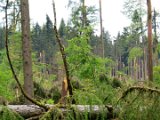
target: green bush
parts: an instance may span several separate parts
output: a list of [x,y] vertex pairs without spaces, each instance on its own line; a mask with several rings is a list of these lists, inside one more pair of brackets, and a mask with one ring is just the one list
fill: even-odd
[[12,111],[6,107],[4,106],[0,106],[0,120],[24,120],[20,115],[13,111]]
[[110,84],[111,83],[109,77],[107,75],[103,74],[99,76],[99,81],[101,82],[105,82],[106,84]]
[[58,88],[59,87],[55,87],[55,86],[50,90],[49,91],[48,97],[54,101],[54,103],[58,103],[58,102],[61,97],[61,93]]
[[117,88],[122,86],[121,82],[120,81],[118,78],[113,78],[112,85],[113,88]]
[[127,92],[126,96],[121,99],[120,100],[118,105],[116,105],[120,108],[119,115],[119,119],[122,120],[159,120],[160,116],[160,106],[159,102],[160,102],[159,92],[156,92],[156,90],[152,91],[151,89],[153,88],[143,88],[141,89],[133,89]]
[[156,85],[160,86],[160,66],[155,66],[153,70],[153,75],[154,77],[153,78],[155,79],[153,80]]

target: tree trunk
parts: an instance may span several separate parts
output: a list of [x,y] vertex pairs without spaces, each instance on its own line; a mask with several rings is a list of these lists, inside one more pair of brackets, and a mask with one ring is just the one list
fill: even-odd
[[102,17],[102,4],[101,0],[99,0],[99,7],[100,21],[100,46],[99,44],[100,48],[100,55],[103,59],[104,57],[104,45],[103,34],[103,30]]
[[154,35],[153,48],[154,52],[153,50],[154,55],[154,59],[155,63],[154,64],[155,66],[158,65],[158,43],[157,30],[157,22],[156,17],[157,19],[157,14],[154,8],[153,22],[154,28]]
[[82,25],[83,27],[87,26],[87,16],[86,11],[85,0],[83,0],[82,3]]
[[146,52],[145,45],[144,44],[145,44],[143,40],[143,81],[144,80],[146,80]]
[[[73,95],[73,91],[70,78],[70,74],[69,70],[66,56],[65,52],[64,47],[62,44],[62,42],[59,36],[57,28],[57,22],[56,15],[55,4],[54,0],[52,0],[53,4],[53,8],[54,18],[54,29],[56,36],[56,37],[59,47],[62,57],[64,68],[67,81],[68,85],[69,96],[70,94],[72,96]],[[72,101],[73,104],[75,101]]]
[[[34,96],[33,89],[32,71],[32,66],[31,49],[31,45],[30,30],[30,26],[29,9],[29,5],[28,0],[21,0],[21,14],[22,30],[22,47],[23,53],[22,51],[23,59],[23,64],[24,80],[24,89],[28,95],[28,96],[32,97]],[[31,102],[26,99],[25,102],[26,104],[30,104]]]
[[152,45],[153,47],[152,43],[153,45],[152,40],[152,17],[151,4],[151,0],[147,0],[147,4],[148,14],[148,20],[147,18],[148,26],[148,77],[150,81],[153,81],[153,63],[152,58],[153,60],[152,55],[152,51],[153,53],[152,47],[153,49]]
[[[119,111],[116,111],[117,108],[116,107],[114,111],[113,107],[110,105],[73,105],[69,107],[65,106],[58,107],[54,105],[47,105],[51,108],[56,107],[61,109],[64,114],[68,112],[72,112],[73,108],[77,111],[82,114],[83,113],[87,114],[84,112],[90,113],[90,115],[95,116],[97,116],[101,114],[106,115],[107,115],[107,118],[111,118],[109,119],[116,117],[115,114],[115,110],[118,114]],[[39,116],[43,115],[45,111],[41,108],[35,105],[8,105],[7,107],[12,110],[15,111],[21,115],[22,117],[27,118],[31,118],[35,116]],[[106,114],[103,114],[104,113]]]

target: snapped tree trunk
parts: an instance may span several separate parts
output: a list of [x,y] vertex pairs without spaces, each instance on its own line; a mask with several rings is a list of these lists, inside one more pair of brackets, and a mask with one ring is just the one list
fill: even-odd
[[[71,83],[69,70],[66,56],[64,49],[64,47],[58,33],[57,27],[57,23],[56,14],[55,4],[54,0],[52,0],[53,6],[54,20],[54,29],[56,36],[57,42],[59,46],[60,51],[61,53],[64,66],[66,76],[67,84],[70,97],[71,96],[73,95],[73,91]],[[73,103],[76,101],[72,102],[74,101],[71,102]]]
[[[31,46],[30,29],[30,24],[29,11],[29,7],[28,0],[21,0],[21,14],[22,30],[22,47],[23,53],[22,51],[23,60],[23,64],[24,80],[24,89],[29,96],[33,98],[34,94],[33,92],[33,88],[32,71],[32,65],[31,50]],[[25,102],[26,104],[30,104],[31,102],[26,99]]]

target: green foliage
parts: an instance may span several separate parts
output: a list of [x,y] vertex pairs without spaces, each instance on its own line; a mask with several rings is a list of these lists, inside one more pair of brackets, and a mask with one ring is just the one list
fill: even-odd
[[94,83],[88,80],[83,80],[82,84],[83,88],[81,89],[77,89],[74,91],[74,95],[73,96],[76,102],[76,104],[89,105],[95,105],[102,104],[102,100],[97,95],[96,87]]
[[158,55],[160,55],[160,43],[158,43],[157,47]]
[[113,88],[117,88],[122,86],[121,82],[120,81],[118,78],[113,78],[112,85]]
[[61,110],[57,107],[55,105],[55,107],[51,109],[40,118],[40,120],[58,120],[63,118],[63,114]]
[[45,90],[40,83],[34,82],[34,91],[35,97],[39,98],[43,99],[41,98],[46,98],[47,96],[47,92],[46,94]]
[[[95,6],[83,6],[85,3],[85,1],[80,1],[82,0],[78,1],[72,0],[73,1],[69,1],[69,3],[68,7],[71,8],[72,11],[70,23],[74,29],[75,30],[78,32],[77,30],[80,28],[85,27],[82,25],[86,24],[84,25],[88,26],[92,24],[93,25],[96,20],[97,8],[96,10]],[[85,21],[86,23],[83,22]],[[82,19],[79,19],[80,18]]]
[[[111,36],[108,31],[104,31],[103,35],[104,43],[104,47],[105,45],[104,49],[105,57],[112,58],[114,57],[113,50],[113,46]],[[96,48],[97,45],[98,43],[99,45],[98,40],[95,46]],[[99,38],[96,39],[99,40]],[[91,41],[92,43],[92,40]]]
[[2,96],[7,99],[9,99],[7,100],[13,99],[13,93],[11,89],[10,88],[10,83],[11,85],[10,80],[12,77],[12,75],[10,71],[6,72],[8,71],[1,72],[3,71],[0,71],[0,78],[1,82],[0,87],[0,96]]
[[122,120],[126,119],[127,120],[158,120],[160,117],[160,107],[159,103],[160,101],[159,92],[154,91],[146,90],[146,88],[144,88],[140,90],[136,89],[132,91],[129,91],[128,95],[124,98],[121,99],[118,105],[118,106],[120,109],[119,119]]
[[138,47],[135,47],[131,49],[129,53],[129,55],[128,62],[129,62],[137,57],[141,57],[143,54],[142,48]]
[[6,107],[2,106],[0,106],[0,120],[24,120],[20,115],[13,111],[12,111]]
[[52,85],[52,88],[48,88],[50,87],[46,88],[42,87],[44,86],[44,83],[40,83],[34,82],[34,93],[36,98],[44,103],[53,104],[53,103],[57,103],[59,100],[61,96],[61,94],[58,88],[58,87]]
[[106,84],[110,84],[111,80],[109,78],[106,74],[103,74],[99,76],[99,81],[103,83],[105,82]]
[[3,50],[5,46],[5,42],[4,37],[5,39],[5,33],[4,28],[1,28],[0,26],[0,51],[2,48]]
[[160,87],[160,66],[155,66],[153,69],[153,74],[154,78],[153,76],[154,80],[152,81],[154,81],[156,85]]
[[[40,62],[49,63],[52,61],[52,57],[55,55],[56,51],[56,42],[53,26],[53,24],[51,20],[47,14],[46,16],[46,24],[41,27],[37,22],[35,26],[33,26],[32,35],[32,47],[35,53],[36,51],[37,55],[36,56],[40,58],[38,59],[42,59],[44,60]],[[43,58],[41,58],[41,56],[43,53]]]
[[13,80],[12,75],[12,74],[8,65],[9,64],[5,62],[8,62],[6,61],[6,57],[5,56],[4,57],[5,53],[6,52],[2,51],[0,53],[1,54],[1,58],[3,58],[0,64],[0,82],[1,80],[0,89],[0,96],[2,96],[6,99],[9,100],[13,99],[13,93],[11,89],[10,90],[11,86],[10,86]]
[[[103,109],[100,109],[99,111],[95,113],[92,109],[92,106],[91,106],[87,108],[82,112],[81,110],[81,112],[75,108],[73,107],[71,107],[69,113],[68,111],[65,117],[65,120],[106,120],[107,118],[107,114],[104,113],[107,112]],[[91,112],[88,112],[89,111]]]
[[54,104],[55,103],[53,99],[44,99],[40,101],[41,103],[46,104]]
[[91,30],[91,28],[89,27],[86,29],[79,30],[83,33],[83,34],[76,37],[68,41],[68,46],[66,50],[68,56],[68,60],[70,71],[72,75],[76,76],[81,79],[94,79],[98,77],[101,74],[105,73],[105,63],[106,61],[99,57],[96,57],[91,51],[91,47],[88,43],[89,38],[89,34]]
[[[91,107],[87,107],[86,105],[86,109],[83,110],[85,111],[80,111],[73,106],[66,106],[65,109],[68,110],[64,112],[63,109],[61,109],[56,106],[55,107],[51,109],[40,118],[40,120],[106,120],[107,116],[108,115],[104,113],[107,112],[103,109],[99,109],[101,110],[95,113],[92,108],[92,105]],[[91,112],[88,112],[89,111]]]
[[48,97],[50,98],[55,102],[53,103],[58,103],[58,102],[61,97],[61,93],[57,86],[53,86],[49,91]]
[[20,32],[13,32],[9,37],[10,41],[9,48],[10,56],[12,63],[13,66],[17,75],[19,78],[19,79],[24,80],[22,79],[23,77],[22,72],[23,68],[22,65],[23,67],[22,56],[22,50],[21,52],[22,47],[21,34]]
[[45,102],[48,104],[54,104],[54,100],[50,99],[49,99]]
[[64,20],[65,19],[61,19],[60,26],[58,32],[59,30],[59,34],[61,38],[65,38],[64,37],[66,34],[66,26]]
[[124,6],[123,12],[128,18],[132,18],[133,15],[136,9],[140,14],[140,16],[142,16],[146,13],[144,0],[137,0],[139,1],[135,0],[125,0],[123,7]]
[[74,90],[74,93],[73,98],[75,99],[76,103],[76,104],[91,105],[101,105],[105,103],[106,104],[111,104],[116,102],[116,99],[115,94],[117,94],[116,89],[115,89],[106,81],[98,81],[82,80],[84,81],[80,81],[80,83],[83,87],[80,89],[78,89]]

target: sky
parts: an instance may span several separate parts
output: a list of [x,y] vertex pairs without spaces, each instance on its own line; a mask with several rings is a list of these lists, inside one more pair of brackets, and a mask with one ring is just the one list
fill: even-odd
[[[104,28],[112,35],[110,36],[116,36],[118,32],[123,30],[123,27],[127,26],[131,23],[130,22],[126,16],[122,13],[123,9],[123,5],[125,0],[102,0],[102,10],[103,16],[102,14],[103,24]],[[41,25],[45,23],[46,18],[46,14],[48,14],[51,19],[53,20],[53,15],[52,0],[29,0],[30,6],[30,11],[31,23],[33,23],[37,22]],[[68,20],[68,16],[70,16],[67,6],[68,2],[68,0],[55,0],[57,16],[57,18],[58,24],[61,20],[61,18],[64,18],[66,22]],[[86,4],[89,5],[94,5],[98,7],[99,0],[86,0]],[[160,7],[159,6],[160,0],[151,0],[152,2],[152,6],[159,10],[160,11]],[[98,23],[96,28],[99,29],[99,26]],[[159,9],[157,8],[159,7]]]
[[[122,13],[123,9],[123,5],[125,1],[126,0],[102,0],[102,10],[103,16],[102,14],[103,24],[104,28],[112,35],[110,36],[117,36],[117,34],[120,30],[120,33],[123,29],[123,27],[128,26],[130,23],[129,19]],[[41,25],[45,24],[46,20],[46,15],[47,13],[53,22],[53,13],[52,0],[29,0],[31,24],[35,24],[37,22]],[[68,1],[70,0],[55,0],[57,16],[57,24],[58,22],[58,25],[63,17],[67,24],[68,16],[70,16],[70,13],[67,7]],[[95,5],[98,9],[99,4],[99,0],[86,0],[86,4],[89,5]],[[151,0],[152,2],[152,7],[156,8],[160,13],[160,6],[158,6],[160,2],[160,0]],[[99,29],[99,24],[97,24],[96,29]],[[99,15],[98,18],[99,20]],[[98,32],[97,33],[98,35]]]
[[[106,31],[107,29],[112,36],[113,36],[117,35],[118,31],[120,31],[124,26],[129,25],[129,21],[127,19],[121,12],[121,11],[123,8],[123,0],[109,0],[109,3],[108,0],[102,0],[102,5],[103,21],[103,25],[105,28]],[[46,14],[48,14],[53,21],[53,13],[52,4],[52,0],[29,0],[30,6],[30,10],[31,22],[35,23],[36,22],[43,24],[45,21]],[[68,0],[55,0],[57,16],[57,21],[61,22],[60,21],[62,17],[63,18],[67,21],[68,20],[68,16],[70,16],[68,10],[67,6],[68,2]],[[86,0],[86,4],[89,5],[94,5],[98,7],[99,0]],[[96,29],[99,29],[99,25],[97,23]],[[123,21],[123,26],[122,24],[120,21]],[[37,4],[38,1],[38,6]]]

